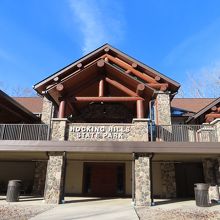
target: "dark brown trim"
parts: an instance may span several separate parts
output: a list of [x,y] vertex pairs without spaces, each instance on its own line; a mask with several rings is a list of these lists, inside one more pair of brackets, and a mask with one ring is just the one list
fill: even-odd
[[144,101],[144,99],[140,97],[74,97],[74,99],[69,101],[84,102],[127,102],[132,101],[130,102],[137,101]]
[[56,141],[16,141],[2,140],[0,143],[0,151],[11,152],[38,152],[53,151],[64,152],[62,151],[71,152],[79,152],[114,153],[130,153],[134,152],[139,153],[139,152],[154,153],[176,153],[183,154],[187,153],[198,154],[220,154],[220,146],[219,142],[156,142],[126,141],[122,142],[114,141]]
[[[71,69],[75,67],[77,68],[77,64],[82,63],[93,56],[101,54],[100,56],[103,55],[103,51],[104,53],[108,53],[111,51],[126,59],[130,60],[132,63],[136,63],[139,66],[145,69],[150,72],[151,72],[156,76],[158,76],[163,79],[172,84],[175,88],[177,91],[180,86],[180,84],[173,80],[167,77],[161,73],[150,67],[138,61],[132,57],[124,53],[108,44],[104,44],[104,45],[100,47],[88,54],[72,63],[62,69],[58,71],[41,81],[34,85],[34,89],[38,91],[39,93],[38,89],[46,83],[48,83],[54,79],[55,77],[59,77],[62,74]],[[107,52],[103,50],[107,48],[108,48],[108,52]]]
[[205,107],[198,112],[193,116],[186,121],[187,123],[193,120],[193,121],[200,117],[201,115],[205,113],[209,110],[214,106],[220,103],[220,97],[216,99]]
[[14,99],[12,98],[1,90],[0,91],[0,99],[2,99],[6,102],[8,106],[4,103],[2,108],[4,108],[11,112],[11,113],[16,115],[18,117],[25,120],[26,121],[39,121],[39,118],[18,102]]

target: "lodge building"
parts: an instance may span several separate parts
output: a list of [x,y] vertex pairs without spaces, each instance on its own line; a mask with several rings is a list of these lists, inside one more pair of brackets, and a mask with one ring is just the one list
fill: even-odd
[[46,203],[58,204],[68,195],[111,197],[130,196],[136,206],[150,206],[154,198],[185,198],[192,197],[194,184],[200,182],[211,183],[210,191],[220,198],[216,191],[220,185],[220,99],[180,99],[174,98],[181,85],[155,70],[107,44],[94,51],[39,82],[34,87],[39,97],[11,98],[1,90],[0,95],[0,184],[0,192],[5,193],[9,179],[21,179],[25,187],[25,191],[34,195],[43,195]]

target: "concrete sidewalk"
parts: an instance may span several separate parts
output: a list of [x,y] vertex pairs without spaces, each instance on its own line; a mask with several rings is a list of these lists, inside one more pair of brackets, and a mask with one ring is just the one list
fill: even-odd
[[138,220],[137,214],[131,204],[131,199],[123,198],[102,199],[94,198],[90,198],[72,197],[69,201],[67,200],[65,204],[61,204],[50,210],[31,218],[31,220],[63,220],[84,219],[89,220],[93,219],[98,220],[117,220],[121,219],[125,220]]

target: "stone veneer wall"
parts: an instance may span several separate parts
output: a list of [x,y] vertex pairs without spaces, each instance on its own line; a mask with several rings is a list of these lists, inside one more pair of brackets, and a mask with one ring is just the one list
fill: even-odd
[[62,141],[66,139],[66,132],[68,131],[67,124],[67,119],[65,118],[54,118],[52,119],[51,132],[51,136],[52,140]]
[[136,154],[135,157],[135,205],[138,206],[150,206],[151,204],[151,189],[150,164],[150,160],[149,155],[145,154]]
[[[74,123],[68,124],[68,128],[67,129],[68,135],[67,139],[70,141],[148,141],[148,123],[146,119],[134,119],[132,124],[102,124],[78,123]],[[118,129],[121,131],[115,131],[112,129]],[[99,129],[99,131],[94,131],[95,128]],[[59,132],[54,132],[57,133],[61,133]],[[58,130],[58,128],[55,129]]]
[[211,158],[203,160],[203,170],[205,182],[211,184],[211,185],[209,188],[209,198],[211,204],[211,200],[213,200],[220,201],[220,195],[219,197],[220,187],[220,158]]
[[47,167],[47,161],[37,161],[35,164],[34,182],[33,187],[32,194],[37,195],[41,195],[41,197],[44,193],[45,183]]
[[216,119],[210,123],[216,127],[216,129],[217,141],[220,142],[220,119]]
[[214,169],[215,165],[215,160],[213,159],[206,159],[202,161],[203,163],[203,168],[204,178],[206,183],[214,184],[214,186],[216,182],[215,167]]
[[50,101],[45,97],[44,96],[43,101],[42,113],[41,120],[42,122],[49,125],[50,123],[51,118],[53,113],[53,106],[51,101]]
[[45,188],[44,198],[46,203],[53,204],[59,204],[63,198],[64,188],[65,160],[65,153],[63,152],[50,152],[49,154],[49,158],[48,162],[46,179]]
[[220,158],[218,158],[217,161],[218,161],[217,166],[216,173],[217,173],[216,177],[217,175],[217,183],[220,187]]
[[161,163],[161,169],[162,187],[162,196],[166,198],[175,198],[176,196],[176,188],[175,171],[175,167],[174,163]]
[[171,123],[171,118],[170,101],[170,93],[168,92],[159,92],[157,95],[155,103],[155,121],[157,125],[170,125]]
[[78,115],[73,115],[71,119],[72,122],[77,123],[100,123],[101,120],[103,123],[107,122],[118,123],[116,122],[125,123],[131,123],[132,120],[134,116],[131,110],[121,103],[101,103],[103,104],[98,103],[94,103],[86,106],[82,109],[80,114]]

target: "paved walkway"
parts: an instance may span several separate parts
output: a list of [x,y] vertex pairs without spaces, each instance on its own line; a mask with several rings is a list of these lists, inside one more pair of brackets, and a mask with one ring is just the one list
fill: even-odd
[[124,199],[117,198],[107,199],[89,198],[73,197],[70,199],[64,199],[67,200],[65,204],[61,204],[50,210],[31,218],[31,220],[72,220],[76,219],[85,220],[115,220],[138,220],[137,214],[131,204],[131,199],[124,198]]

